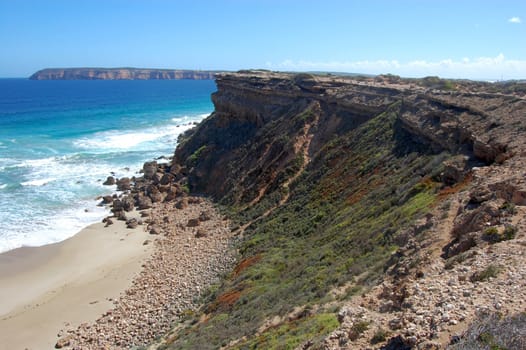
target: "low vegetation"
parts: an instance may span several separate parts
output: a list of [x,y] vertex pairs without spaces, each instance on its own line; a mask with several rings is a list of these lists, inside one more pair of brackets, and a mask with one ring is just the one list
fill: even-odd
[[[248,226],[238,246],[241,255],[240,264],[224,281],[205,296],[203,313],[186,322],[185,327],[166,347],[172,349],[214,349],[222,346],[231,349],[286,349],[293,348],[305,341],[316,341],[337,327],[336,314],[325,309],[313,307],[333,300],[331,289],[353,282],[355,291],[376,284],[392,259],[393,252],[408,239],[407,230],[415,219],[427,212],[435,203],[440,182],[441,163],[449,154],[432,154],[416,145],[404,133],[395,131],[399,103],[394,103],[390,109],[355,128],[335,137],[321,148],[301,175],[288,189],[276,188],[251,207],[224,201],[223,211],[239,227],[253,221],[257,223]],[[301,318],[290,321],[288,315],[297,307],[316,310]],[[285,170],[283,176],[292,177],[302,164],[302,159],[292,159],[289,171]],[[272,327],[261,329],[263,325],[276,318],[280,320]],[[378,331],[373,340],[379,342],[388,334]],[[284,205],[278,206],[286,191],[290,196]],[[260,217],[271,209],[270,216]],[[362,334],[364,326],[355,331]],[[302,115],[297,120],[310,119]]]
[[474,273],[470,278],[471,282],[479,282],[488,280],[489,278],[493,278],[497,277],[497,276],[502,269],[501,267],[493,264],[490,264],[484,269],[480,271]]

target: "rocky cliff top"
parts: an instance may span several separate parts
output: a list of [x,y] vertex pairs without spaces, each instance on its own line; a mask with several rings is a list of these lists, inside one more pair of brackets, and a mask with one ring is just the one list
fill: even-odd
[[39,71],[33,74],[29,79],[34,80],[176,80],[180,79],[203,80],[212,80],[218,72],[214,71],[181,70],[161,69],[125,68],[47,68]]

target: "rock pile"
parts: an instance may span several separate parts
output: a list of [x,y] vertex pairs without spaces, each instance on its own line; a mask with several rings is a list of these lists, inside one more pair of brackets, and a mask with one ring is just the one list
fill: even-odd
[[[202,292],[233,266],[235,259],[231,246],[229,223],[223,219],[211,203],[203,198],[187,197],[177,184],[169,183],[163,185],[155,179],[159,172],[153,173],[150,163],[145,171],[150,180],[135,179],[135,185],[129,193],[113,200],[113,211],[116,217],[121,217],[129,208],[130,199],[135,198],[135,205],[139,205],[141,198],[152,198],[152,208],[147,218],[144,214],[144,227],[151,233],[155,250],[150,258],[143,266],[142,272],[134,280],[131,286],[118,300],[114,300],[114,308],[106,312],[93,324],[82,324],[76,329],[61,330],[56,347],[76,349],[122,349],[149,343],[157,336],[164,334],[183,315],[198,306]],[[164,200],[170,191],[177,194],[178,201],[185,203],[184,208],[175,209],[173,202]],[[129,219],[127,223],[129,227],[139,225],[139,219]],[[195,222],[196,226],[188,225],[188,222]],[[161,193],[158,199],[154,194]],[[157,179],[163,178],[162,173]]]

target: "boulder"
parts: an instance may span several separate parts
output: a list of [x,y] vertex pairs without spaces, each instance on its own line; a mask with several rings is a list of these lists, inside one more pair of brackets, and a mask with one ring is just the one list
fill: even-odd
[[211,217],[209,213],[204,211],[200,213],[199,220],[202,221],[207,221],[211,219]]
[[479,186],[475,188],[469,193],[470,199],[470,203],[473,204],[479,204],[490,200],[494,197],[494,193],[486,186]]
[[460,215],[455,218],[452,234],[454,237],[458,238],[468,233],[482,230],[484,227],[496,225],[499,223],[501,214],[499,207],[496,202],[485,202],[473,210],[469,210]]
[[112,206],[113,206],[111,210],[114,213],[125,210],[124,209],[124,205],[123,202],[119,199],[115,198],[114,200],[113,198]]
[[166,195],[164,199],[165,202],[169,202],[174,200],[177,198],[178,194],[178,188],[175,186],[169,186],[168,191],[167,189]]
[[143,195],[139,195],[137,201],[138,209],[141,210],[149,209],[151,208],[153,204],[151,199],[148,197]]
[[164,173],[166,174],[163,174],[160,180],[160,184],[162,185],[166,185],[170,184],[174,182],[175,176],[169,173]]
[[157,173],[155,174],[154,174],[150,180],[155,184],[160,184],[163,174],[161,173]]
[[113,196],[109,195],[107,195],[102,197],[102,204],[111,204],[113,201]]
[[143,175],[145,179],[147,179],[152,180],[156,174],[157,173],[158,165],[156,161],[152,161],[150,162],[145,162],[143,165]]
[[180,200],[175,204],[175,208],[180,209],[186,209],[188,206],[188,201],[186,197]]
[[102,222],[105,223],[105,227],[107,227],[113,224],[113,220],[112,222],[111,218],[107,217],[108,218],[104,218]]
[[189,219],[187,225],[187,227],[196,227],[200,225],[200,222],[198,218],[194,218],[196,219]]
[[72,335],[68,335],[59,339],[55,345],[56,350],[57,349],[60,349],[71,345],[71,340],[73,337]]
[[149,233],[152,235],[157,235],[161,234],[162,230],[158,225],[154,224],[149,226]]
[[464,178],[468,170],[467,163],[468,157],[463,155],[459,155],[447,161],[444,161],[444,171],[442,175],[442,181],[447,185],[452,185],[456,183],[461,182]]
[[163,200],[163,196],[161,192],[157,191],[157,192],[150,193],[149,198],[150,196],[151,201],[154,203],[162,202]]
[[128,177],[125,177],[121,178],[116,181],[118,191],[126,191],[131,190],[131,181]]
[[198,229],[195,235],[196,238],[199,238],[208,237],[208,233],[204,230],[200,229]]
[[515,178],[511,179],[508,179],[489,185],[489,188],[496,193],[497,197],[504,199],[507,202],[512,203],[516,205],[526,205],[526,184],[524,180],[519,178]]
[[126,222],[127,228],[132,229],[136,228],[139,224],[137,219],[133,218],[126,220]]
[[163,196],[159,189],[156,185],[149,185],[146,192],[148,196],[149,196],[153,203],[160,202],[163,200]]
[[116,181],[114,177],[112,176],[108,176],[106,180],[103,184],[103,185],[110,186],[115,185],[116,183]]
[[126,196],[121,199],[122,204],[122,208],[126,211],[128,212],[133,210],[135,205],[135,203],[134,199],[130,196]]
[[126,221],[127,219],[125,212],[125,211],[121,210],[123,211],[118,211],[114,213],[114,214],[117,219],[118,220],[122,221]]
[[188,199],[188,203],[191,204],[200,204],[202,201],[202,199],[198,197],[189,197]]
[[169,171],[172,175],[176,176],[181,173],[181,166],[178,164],[172,164]]

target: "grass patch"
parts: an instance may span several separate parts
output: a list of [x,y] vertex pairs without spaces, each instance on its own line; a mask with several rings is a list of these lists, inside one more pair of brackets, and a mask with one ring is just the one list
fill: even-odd
[[390,334],[390,333],[382,328],[380,328],[376,330],[373,336],[370,341],[371,344],[373,345],[384,342],[386,341]]
[[357,340],[364,332],[368,330],[370,323],[367,321],[361,321],[354,323],[349,333],[349,338],[353,341]]
[[197,163],[199,159],[204,153],[207,149],[207,145],[202,145],[204,146],[199,147],[196,151],[187,158],[187,163],[189,166],[193,166]]
[[268,330],[259,336],[250,338],[248,341],[230,348],[238,350],[249,349],[267,349],[271,350],[276,349],[284,350],[289,349],[294,349],[306,341],[311,341],[315,344],[321,340],[321,335],[328,334],[339,326],[336,316],[333,314],[321,313],[291,322],[289,322]]
[[471,282],[479,282],[488,280],[490,278],[494,278],[503,270],[500,266],[492,264],[488,266],[483,270],[474,273],[470,278]]

